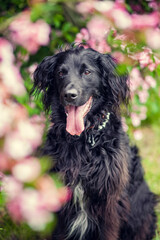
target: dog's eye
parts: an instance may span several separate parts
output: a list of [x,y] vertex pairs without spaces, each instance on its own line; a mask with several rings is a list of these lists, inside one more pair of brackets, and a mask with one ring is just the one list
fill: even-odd
[[85,70],[84,73],[86,75],[88,75],[92,73],[88,70]]
[[63,76],[63,72],[61,71],[59,71],[58,74],[61,78]]

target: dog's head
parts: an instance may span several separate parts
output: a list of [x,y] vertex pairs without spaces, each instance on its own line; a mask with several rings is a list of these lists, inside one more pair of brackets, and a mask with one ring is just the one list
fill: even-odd
[[127,76],[119,75],[116,69],[116,63],[110,55],[106,54],[101,54],[92,49],[86,49],[81,46],[77,46],[61,52],[53,56],[47,57],[41,62],[35,71],[34,76],[34,90],[37,89],[43,92],[43,101],[45,109],[49,109],[51,105],[54,105],[56,98],[56,104],[60,104],[66,114],[66,130],[72,135],[80,135],[85,128],[84,119],[92,113],[99,110],[99,108],[103,109],[108,108],[117,113],[120,108],[121,103],[127,103],[129,96],[129,90],[127,82]]

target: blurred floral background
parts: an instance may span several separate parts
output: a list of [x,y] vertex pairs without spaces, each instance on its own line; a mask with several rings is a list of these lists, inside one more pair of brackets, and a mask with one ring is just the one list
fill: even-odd
[[[0,7],[1,12],[0,19],[0,239],[4,240],[14,239],[19,240],[48,239],[57,222],[56,213],[70,198],[71,193],[62,183],[60,177],[49,173],[53,163],[47,158],[37,158],[35,153],[37,149],[43,142],[48,124],[48,118],[43,111],[43,107],[40,100],[30,97],[33,82],[32,75],[38,63],[46,56],[52,55],[57,52],[60,47],[64,48],[73,42],[86,44],[86,47],[90,47],[102,53],[111,53],[116,60],[118,70],[122,73],[127,70],[130,75],[131,102],[128,116],[123,115],[123,123],[124,129],[130,136],[132,143],[136,143],[140,148],[140,152],[143,158],[143,163],[146,174],[145,176],[151,188],[155,193],[160,194],[160,127],[160,8],[160,1],[152,0],[130,0],[102,1],[92,0],[80,1],[72,0],[68,1],[62,0],[5,0]],[[160,219],[155,240],[160,239]],[[158,205],[156,214],[160,216],[160,209]]]

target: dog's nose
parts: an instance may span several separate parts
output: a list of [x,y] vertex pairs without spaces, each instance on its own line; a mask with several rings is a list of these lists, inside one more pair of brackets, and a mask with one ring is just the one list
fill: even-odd
[[64,95],[65,100],[69,102],[71,102],[77,98],[78,97],[78,93],[76,89],[74,88],[67,90],[66,91]]
[[64,95],[64,97],[67,102],[71,102],[77,98],[78,96],[78,91],[74,88],[67,90]]

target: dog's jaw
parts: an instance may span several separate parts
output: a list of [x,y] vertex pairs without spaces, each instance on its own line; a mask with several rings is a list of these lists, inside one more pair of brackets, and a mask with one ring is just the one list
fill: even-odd
[[84,118],[90,110],[92,106],[92,97],[89,98],[89,99],[84,105],[76,107],[76,106],[71,105],[67,105],[65,109],[66,111],[67,120],[66,127],[66,131],[70,133],[72,135],[77,135],[79,136],[84,130],[85,129],[84,124]]

